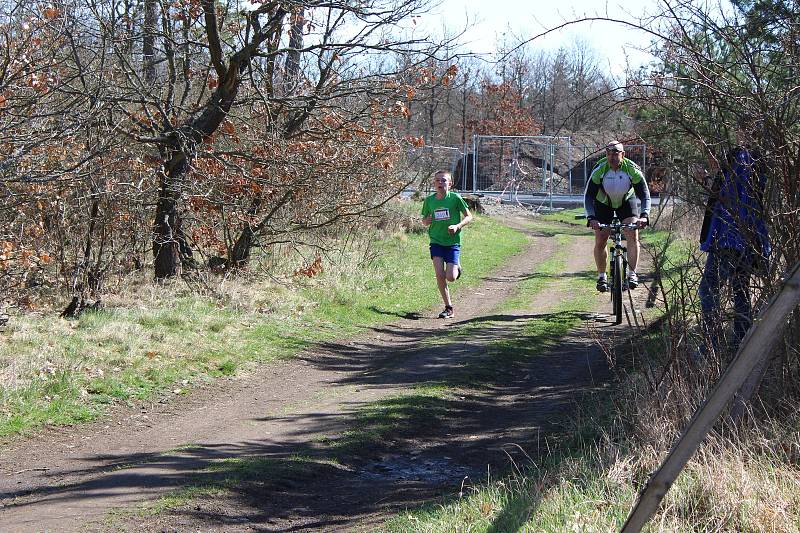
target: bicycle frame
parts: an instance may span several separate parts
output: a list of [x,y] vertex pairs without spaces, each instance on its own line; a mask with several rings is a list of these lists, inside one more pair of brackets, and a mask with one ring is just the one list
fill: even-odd
[[620,324],[622,321],[623,309],[623,292],[628,289],[626,281],[627,277],[627,248],[622,244],[623,236],[623,231],[627,229],[638,229],[638,224],[623,224],[618,219],[614,219],[610,224],[599,224],[600,229],[607,229],[611,230],[609,240],[611,241],[609,258],[610,260],[610,277],[611,297],[613,312],[615,319],[615,324]]

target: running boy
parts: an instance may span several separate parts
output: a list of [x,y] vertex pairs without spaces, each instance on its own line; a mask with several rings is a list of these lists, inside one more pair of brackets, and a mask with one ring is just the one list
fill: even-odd
[[434,177],[435,193],[427,197],[424,201],[422,209],[422,223],[429,227],[428,231],[430,239],[430,253],[436,276],[438,288],[445,305],[444,310],[439,314],[439,318],[453,318],[454,313],[447,282],[452,282],[459,278],[461,274],[460,258],[461,228],[472,221],[472,216],[465,201],[455,192],[449,190],[452,184],[452,178],[451,173],[439,170]]

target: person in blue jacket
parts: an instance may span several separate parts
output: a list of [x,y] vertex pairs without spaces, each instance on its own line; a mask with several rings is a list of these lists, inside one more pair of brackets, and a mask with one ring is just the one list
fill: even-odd
[[732,348],[736,348],[752,324],[752,307],[750,293],[750,277],[756,269],[766,267],[771,251],[765,219],[763,198],[766,180],[758,162],[747,148],[736,147],[724,161],[723,167],[712,189],[700,238],[700,248],[707,256],[698,292],[702,312],[701,325],[708,344],[702,345],[700,351],[704,356],[708,348],[716,350],[722,347],[723,320],[721,310],[721,290],[725,283],[730,284],[734,310]]

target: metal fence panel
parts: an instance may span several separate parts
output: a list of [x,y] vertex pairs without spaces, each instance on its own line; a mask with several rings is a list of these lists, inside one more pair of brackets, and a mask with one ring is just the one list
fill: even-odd
[[[474,135],[472,154],[467,154],[464,159],[472,163],[465,188],[473,191],[516,192],[527,194],[582,194],[592,169],[599,159],[605,155],[603,146],[573,144],[571,137],[558,136],[508,136]],[[644,169],[646,168],[646,145],[642,144],[626,145],[626,156]]]

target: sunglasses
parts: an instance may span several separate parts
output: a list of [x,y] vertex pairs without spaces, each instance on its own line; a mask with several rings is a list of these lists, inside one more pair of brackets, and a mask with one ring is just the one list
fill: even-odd
[[614,149],[610,149],[606,151],[609,153],[624,153],[624,150]]

